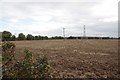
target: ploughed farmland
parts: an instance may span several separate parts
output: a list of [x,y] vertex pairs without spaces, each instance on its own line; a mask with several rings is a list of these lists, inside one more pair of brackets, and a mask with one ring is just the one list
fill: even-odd
[[73,77],[78,78],[116,78],[118,75],[118,40],[89,40],[85,39],[87,40],[45,40],[27,41],[14,41],[13,43],[17,44],[16,45],[16,52],[15,57],[19,60],[23,59],[24,55],[25,55],[23,52],[25,48],[29,49],[32,53],[33,51],[33,59],[35,59],[39,54],[43,55],[44,54],[47,56],[50,63],[53,68],[53,70],[51,76],[51,77],[58,78],[66,77],[69,78]]

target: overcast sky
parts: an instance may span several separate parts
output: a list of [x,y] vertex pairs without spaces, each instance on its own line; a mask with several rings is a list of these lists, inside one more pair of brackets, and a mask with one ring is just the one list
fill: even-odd
[[11,31],[13,34],[18,35],[18,33],[30,34],[37,35],[57,36],[62,36],[62,29],[64,26],[66,32],[66,36],[83,36],[83,27],[85,24],[86,28],[86,35],[89,36],[118,36],[118,1],[120,1],[120,0],[43,0],[1,0],[0,3],[0,31],[5,31],[3,30]]

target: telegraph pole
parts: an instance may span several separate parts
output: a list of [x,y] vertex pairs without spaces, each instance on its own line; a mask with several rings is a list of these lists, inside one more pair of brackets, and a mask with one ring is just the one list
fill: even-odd
[[63,28],[63,35],[65,41],[65,28]]

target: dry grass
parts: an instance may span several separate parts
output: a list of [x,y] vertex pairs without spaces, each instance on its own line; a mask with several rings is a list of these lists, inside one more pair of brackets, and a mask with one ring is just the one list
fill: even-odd
[[61,40],[39,40],[37,41],[17,41],[13,42],[16,44],[16,58],[21,59],[23,58],[24,54],[23,55],[24,48],[27,48],[31,50],[34,54],[33,54],[35,59],[38,55],[46,54],[54,70],[51,76],[54,77],[73,77],[80,78],[91,77],[95,78],[102,77],[104,78],[109,77],[114,77],[114,78],[118,76],[118,41],[116,40],[65,40],[67,41]]

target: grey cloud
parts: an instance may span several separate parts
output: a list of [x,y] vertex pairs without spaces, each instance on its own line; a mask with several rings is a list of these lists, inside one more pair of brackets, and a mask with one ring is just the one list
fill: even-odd
[[[37,17],[42,16],[42,12],[45,16],[51,16],[51,20],[50,18],[49,22],[53,22],[57,24],[57,23],[62,25],[59,26],[62,26],[61,28],[57,26],[56,27],[56,28],[52,30],[42,31],[44,32],[36,31],[27,31],[35,34],[39,34],[52,36],[56,35],[60,35],[62,34],[62,27],[64,27],[66,28],[66,35],[83,35],[83,26],[85,23],[86,27],[87,35],[91,35],[95,34],[97,35],[101,33],[105,35],[116,36],[117,32],[117,22],[101,22],[98,20],[102,17],[98,17],[92,16],[91,9],[94,6],[98,4],[99,4],[99,2],[98,0],[94,0],[93,2],[74,2],[70,2],[67,0],[66,0],[67,2],[62,1],[60,2],[36,2],[39,0],[32,1],[34,0],[29,0],[34,2],[29,2],[26,0],[26,2],[22,1],[24,2],[6,2],[1,5],[3,5],[2,9],[5,9],[2,11],[4,16],[16,16],[21,18],[22,15],[26,20],[27,18],[31,19],[36,16]],[[59,15],[56,13],[59,13],[59,11],[64,12]],[[58,12],[54,12],[58,10]],[[18,31],[20,30],[15,30]],[[50,26],[52,26],[51,24]],[[43,25],[42,27],[44,27]],[[24,30],[23,32],[25,32]],[[46,23],[47,25],[47,22]]]

